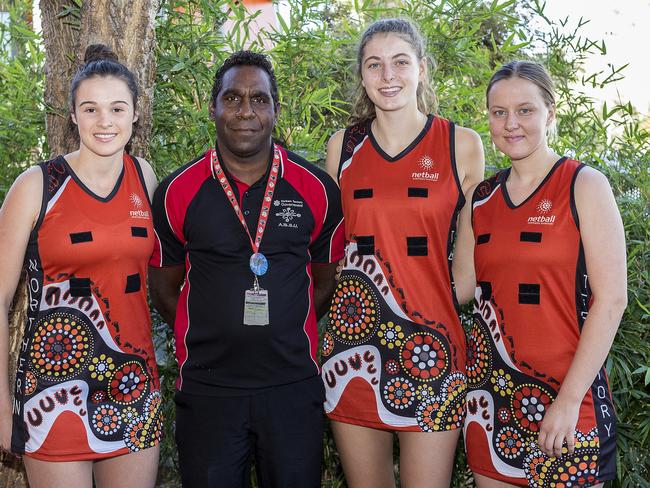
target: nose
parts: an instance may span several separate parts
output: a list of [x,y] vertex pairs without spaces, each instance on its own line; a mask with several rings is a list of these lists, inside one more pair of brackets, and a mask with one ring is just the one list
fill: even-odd
[[394,74],[393,69],[389,62],[383,65],[382,72],[382,77],[384,81],[390,81],[394,78]]
[[518,119],[515,113],[510,112],[507,116],[505,123],[505,126],[506,130],[513,130],[519,127],[519,124]]
[[110,112],[102,111],[100,117],[99,121],[99,125],[102,127],[109,127],[113,125],[113,124]]
[[244,119],[248,119],[255,116],[250,99],[247,97],[243,97],[241,102],[237,110],[237,116]]

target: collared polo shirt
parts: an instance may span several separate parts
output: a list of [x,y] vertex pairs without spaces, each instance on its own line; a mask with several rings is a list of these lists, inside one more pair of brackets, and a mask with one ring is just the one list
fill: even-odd
[[[270,324],[266,326],[248,326],[243,324],[244,294],[254,284],[249,262],[252,251],[249,238],[215,176],[210,163],[210,151],[175,171],[163,180],[154,195],[153,208],[156,243],[150,265],[156,267],[185,265],[186,273],[178,303],[174,327],[179,374],[177,388],[188,393],[217,394],[225,389],[265,388],[302,380],[319,373],[316,355],[318,338],[316,314],[313,299],[312,263],[331,263],[343,258],[344,237],[339,189],[329,174],[281,147],[280,174],[275,189],[269,218],[259,251],[267,257],[269,264],[268,272],[259,278],[260,286],[268,291]],[[234,178],[227,174],[241,207],[249,229],[254,237],[268,177],[268,172],[241,194]]]

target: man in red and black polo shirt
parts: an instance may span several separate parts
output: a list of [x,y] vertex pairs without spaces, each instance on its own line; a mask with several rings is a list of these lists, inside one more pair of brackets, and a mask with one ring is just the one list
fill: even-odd
[[256,473],[262,487],[320,487],[323,422],[322,405],[324,393],[317,362],[317,318],[324,314],[334,288],[336,264],[343,254],[343,227],[338,186],[325,172],[273,142],[272,135],[278,112],[277,84],[271,64],[264,55],[242,50],[229,57],[216,73],[210,109],[217,133],[216,147],[166,177],[155,194],[153,206],[157,244],[151,262],[150,276],[152,301],[167,322],[174,325],[179,372],[176,397],[176,438],[184,487],[247,487],[252,456],[255,460]]

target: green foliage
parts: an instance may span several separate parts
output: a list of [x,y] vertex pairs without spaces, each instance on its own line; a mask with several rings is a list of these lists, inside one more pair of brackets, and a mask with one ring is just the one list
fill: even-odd
[[18,174],[39,160],[42,156],[45,142],[43,91],[44,83],[42,72],[44,61],[44,54],[40,48],[39,39],[29,24],[23,4],[9,9],[10,18],[8,24],[0,24],[0,103],[0,191],[0,200],[4,199],[5,194]]
[[[275,63],[282,107],[275,136],[312,161],[323,162],[327,138],[345,124],[355,83],[355,45],[366,22],[384,16],[410,16],[419,22],[436,65],[431,72],[440,103],[439,113],[475,130],[483,137],[489,173],[507,163],[489,142],[484,90],[490,75],[499,64],[515,58],[536,58],[548,66],[558,86],[558,132],[553,144],[557,150],[598,167],[609,176],[622,213],[628,245],[629,304],[607,364],[619,419],[619,478],[612,485],[616,487],[650,486],[650,421],[648,385],[650,381],[649,219],[650,167],[650,135],[629,103],[603,104],[587,95],[587,87],[606,85],[625,75],[624,67],[611,67],[609,71],[590,73],[584,71],[584,61],[592,52],[606,57],[606,47],[601,40],[585,38],[581,31],[585,19],[547,19],[541,1],[488,0],[407,0],[388,3],[369,0],[330,3],[323,0],[289,0],[284,2],[288,15],[256,37],[252,35],[255,17],[246,13],[240,3],[233,0],[164,0],[157,19],[157,67],[151,159],[160,177],[197,156],[214,144],[214,128],[209,119],[208,105],[215,69],[231,51],[247,46],[268,52]],[[0,156],[3,162],[0,172],[0,198],[19,171],[46,154],[43,121],[43,54],[37,39],[24,19],[14,12],[9,28],[9,42],[0,46]],[[170,330],[154,315],[156,341],[165,405],[167,438],[162,447],[160,485],[179,486],[173,437],[173,391],[177,369],[173,359],[173,341]],[[325,439],[324,487],[345,486],[335,447],[330,435]],[[461,448],[455,466],[453,487],[472,485]],[[230,29],[220,29],[228,17],[232,22]]]

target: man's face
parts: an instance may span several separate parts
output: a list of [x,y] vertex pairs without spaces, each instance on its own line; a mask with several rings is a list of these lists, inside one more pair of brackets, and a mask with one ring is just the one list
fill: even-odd
[[258,154],[262,154],[267,157],[271,142],[271,135],[276,122],[276,109],[272,98],[269,75],[260,67],[243,65],[231,68],[224,75],[222,87],[215,100],[213,116],[216,126],[217,140],[219,144],[219,148],[224,156],[232,155],[240,159],[250,158]]

